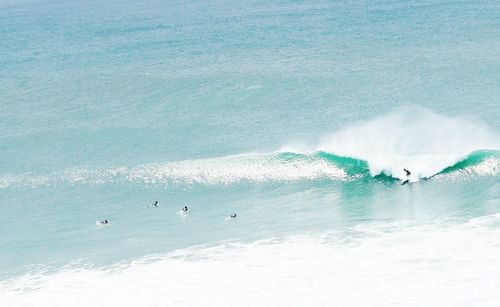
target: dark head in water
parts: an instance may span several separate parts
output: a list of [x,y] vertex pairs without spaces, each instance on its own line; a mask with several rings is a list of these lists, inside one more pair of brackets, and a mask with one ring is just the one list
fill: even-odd
[[155,203],[153,203],[153,206],[157,207],[158,205],[158,201],[155,201]]
[[182,210],[183,212],[187,212],[188,211],[188,207],[186,205]]
[[237,216],[237,214],[233,214],[229,217],[234,218],[238,217]]

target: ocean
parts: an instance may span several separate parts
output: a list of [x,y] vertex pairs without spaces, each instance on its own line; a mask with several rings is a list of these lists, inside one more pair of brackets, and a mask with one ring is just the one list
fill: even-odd
[[260,1],[0,0],[0,306],[435,306],[499,306],[500,300],[500,91],[500,5],[495,1]]

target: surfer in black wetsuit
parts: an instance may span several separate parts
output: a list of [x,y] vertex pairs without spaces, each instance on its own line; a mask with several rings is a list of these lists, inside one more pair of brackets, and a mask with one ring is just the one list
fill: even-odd
[[182,209],[183,212],[187,212],[188,211],[188,207],[186,206],[183,208]]
[[409,170],[405,169],[404,170],[405,172],[407,177],[408,177],[412,174],[411,173]]
[[158,201],[154,201],[156,202],[152,204],[152,206],[157,207],[158,207]]
[[234,218],[238,217],[237,216],[237,214],[233,214],[229,217]]
[[403,184],[401,185],[404,185],[408,183],[409,183],[409,178],[411,174],[411,172],[405,168],[404,169],[404,170],[406,174],[407,179],[401,183]]

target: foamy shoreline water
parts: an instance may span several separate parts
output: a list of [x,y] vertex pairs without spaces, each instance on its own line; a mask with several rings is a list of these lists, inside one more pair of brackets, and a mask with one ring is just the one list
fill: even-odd
[[227,242],[220,245],[193,247],[102,269],[72,267],[55,273],[26,275],[0,282],[0,305],[5,306],[32,306],[36,307],[61,306],[203,306],[228,305],[251,306],[288,306],[292,301],[295,306],[372,306],[379,305],[412,306],[433,305],[438,301],[440,306],[497,306],[500,296],[496,290],[500,273],[500,261],[497,256],[500,251],[498,242],[500,218],[497,214],[474,219],[463,224],[438,224],[414,225],[408,222],[375,223],[361,224],[344,233],[314,234],[264,240],[250,243]]

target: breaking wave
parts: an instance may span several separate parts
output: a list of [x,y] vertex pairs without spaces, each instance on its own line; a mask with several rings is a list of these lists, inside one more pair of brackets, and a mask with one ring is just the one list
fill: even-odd
[[469,166],[490,155],[494,155],[489,162],[493,168],[489,170],[480,169],[474,170],[479,173],[483,172],[496,173],[498,166],[498,151],[500,147],[500,136],[483,124],[456,117],[447,117],[419,107],[406,107],[399,110],[371,120],[358,123],[327,136],[323,137],[316,147],[309,151],[297,150],[290,146],[284,147],[281,151],[303,152],[325,152],[340,156],[366,161],[370,173],[373,177],[382,174],[400,179],[406,179],[404,168],[411,170],[412,174],[409,180],[414,182],[424,178],[429,178],[449,168],[455,169]]
[[24,186],[44,186],[62,183],[82,184],[130,183],[134,184],[189,185],[195,184],[208,185],[224,185],[245,182],[256,183],[324,180],[352,180],[368,177],[384,177],[406,180],[405,168],[411,171],[410,181],[414,182],[439,175],[439,178],[473,178],[477,176],[494,176],[499,173],[500,157],[500,136],[484,125],[459,118],[442,116],[429,110],[416,107],[407,107],[383,116],[356,124],[324,137],[312,148],[284,146],[278,152],[263,154],[244,154],[213,158],[160,163],[154,163],[130,167],[115,167],[99,169],[89,167],[79,168],[42,175],[30,173],[0,175],[0,188]]
[[[317,152],[309,154],[283,153],[237,155],[217,158],[146,164],[134,167],[115,167],[103,169],[81,168],[76,168],[44,175],[28,173],[20,175],[6,175],[0,176],[0,188],[54,186],[60,184],[90,184],[94,185],[109,184],[181,185],[226,185],[246,182],[258,184],[270,182],[288,182],[321,180],[338,181],[351,181],[375,176],[375,180],[380,177],[380,173],[374,173],[370,163],[363,160],[339,156],[325,152]],[[439,178],[474,178],[478,176],[497,176],[500,172],[500,151],[475,151],[456,163],[447,165],[437,173]]]

